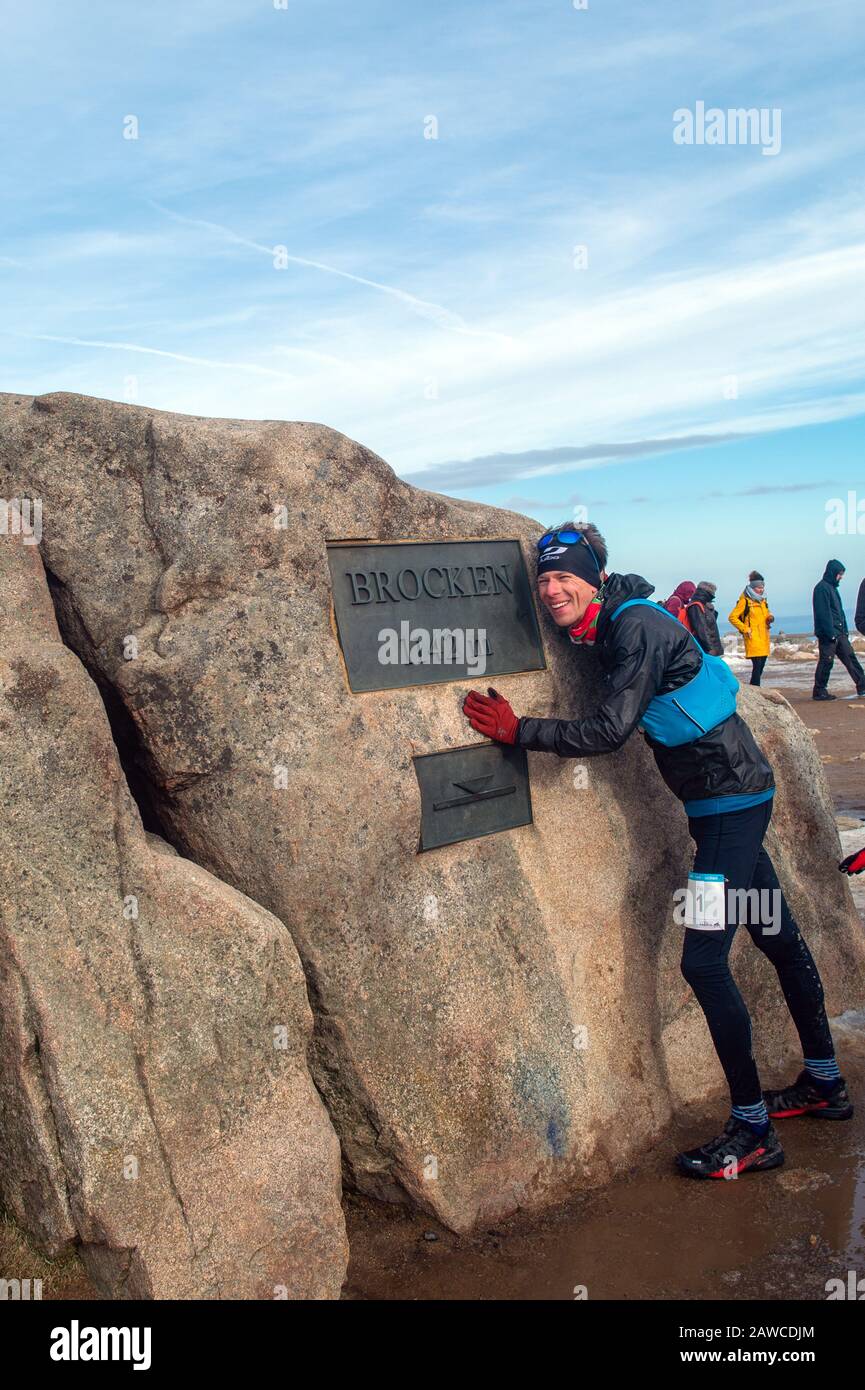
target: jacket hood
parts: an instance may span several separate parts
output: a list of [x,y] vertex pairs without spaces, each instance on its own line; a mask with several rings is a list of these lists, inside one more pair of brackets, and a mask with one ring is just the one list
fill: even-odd
[[824,571],[823,580],[837,586],[840,574],[845,571],[845,566],[838,559],[833,559],[828,562]]
[[709,602],[714,599],[716,592],[716,585],[708,581],[702,581],[697,585],[693,599],[702,602]]

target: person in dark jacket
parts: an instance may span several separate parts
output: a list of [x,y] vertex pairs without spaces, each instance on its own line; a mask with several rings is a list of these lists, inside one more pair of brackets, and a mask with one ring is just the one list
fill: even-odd
[[685,605],[690,630],[704,651],[717,656],[723,655],[724,648],[720,637],[717,620],[717,612],[713,602],[716,592],[716,585],[708,581],[700,581],[690,602]]
[[855,613],[855,625],[860,634],[865,635],[865,579],[863,579],[860,585]]
[[[784,1158],[771,1118],[809,1113],[825,1118],[847,1119],[854,1112],[835,1058],[818,971],[786,902],[763,841],[771,816],[775,784],[772,770],[746,723],[737,715],[730,685],[737,685],[725,664],[704,653],[685,626],[648,599],[654,587],[638,574],[607,573],[607,546],[594,525],[561,525],[538,541],[537,590],[542,605],[575,645],[596,648],[607,688],[599,707],[585,717],[569,719],[519,717],[496,690],[468,693],[462,708],[474,730],[508,745],[580,758],[614,752],[641,726],[664,782],[683,803],[697,851],[689,886],[682,971],[702,1006],[731,1093],[732,1113],[721,1136],[676,1157],[679,1169],[693,1178],[719,1178],[779,1166]],[[751,1049],[751,1021],[727,960],[739,921],[775,967],[803,1046],[804,1066],[795,1083],[781,1091],[762,1091]],[[716,681],[729,692],[728,712],[715,724],[681,731],[699,706],[692,692]],[[662,742],[646,733],[647,723],[658,731],[679,706],[678,743]],[[755,896],[762,908],[772,902],[772,923],[748,921]]]
[[865,673],[850,643],[846,619],[839,592],[840,582],[846,570],[841,561],[834,559],[827,563],[823,576],[813,590],[814,632],[818,640],[819,654],[812,696],[814,700],[831,700],[836,698],[827,688],[836,655],[855,683],[857,695],[865,695]]

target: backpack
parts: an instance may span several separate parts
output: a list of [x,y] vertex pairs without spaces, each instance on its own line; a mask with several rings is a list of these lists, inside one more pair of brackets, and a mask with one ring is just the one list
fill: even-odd
[[[639,727],[655,741],[666,746],[673,747],[695,741],[736,712],[735,692],[739,689],[739,682],[723,658],[704,652],[688,628],[702,659],[700,670],[689,682],[673,691],[653,696],[642,717]],[[646,599],[632,599],[620,604],[611,617],[612,622],[628,607],[639,605],[657,609],[657,605]],[[673,622],[679,620],[662,609]]]
[[693,635],[693,629],[688,615],[688,611],[691,606],[696,606],[705,612],[703,603],[699,601],[692,601],[691,603],[682,606],[677,615],[677,620],[683,624],[689,632]]

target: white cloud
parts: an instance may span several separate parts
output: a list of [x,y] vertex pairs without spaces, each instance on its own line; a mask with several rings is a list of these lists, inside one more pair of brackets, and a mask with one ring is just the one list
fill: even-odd
[[[471,13],[444,0],[436,28],[423,12],[376,2],[363,11],[330,2],[268,15],[238,0],[125,10],[99,35],[108,8],[95,0],[86,27],[60,11],[42,53],[31,20],[12,21],[12,90],[30,116],[30,136],[10,150],[6,176],[17,192],[1,243],[8,354],[5,380],[26,389],[74,388],[117,397],[134,354],[140,400],[201,414],[320,419],[360,438],[406,472],[453,459],[580,445],[782,428],[860,411],[865,334],[858,315],[865,237],[860,181],[851,179],[865,134],[850,114],[851,60],[858,8],[849,0],[715,6],[600,7],[583,14],[522,0]],[[749,149],[674,149],[671,111],[697,96],[735,104],[780,104],[784,112],[784,150],[772,161]],[[141,108],[143,138],[133,146],[118,137],[121,114]],[[441,139],[424,142],[420,123],[429,111],[441,115]],[[273,246],[285,245],[290,271],[272,269]],[[590,248],[587,272],[571,265],[577,243]],[[739,398],[724,399],[724,381],[733,375]]]

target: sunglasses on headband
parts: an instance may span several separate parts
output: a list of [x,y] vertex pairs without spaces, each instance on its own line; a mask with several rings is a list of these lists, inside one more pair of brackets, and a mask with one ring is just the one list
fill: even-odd
[[567,545],[572,545],[584,540],[589,550],[600,575],[601,570],[594,550],[583,532],[568,528],[559,530],[553,530],[546,533],[535,543],[539,552],[554,541]]

